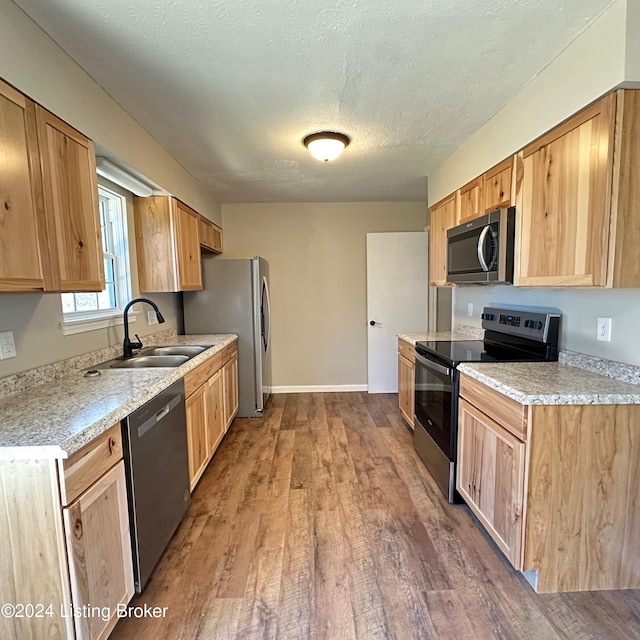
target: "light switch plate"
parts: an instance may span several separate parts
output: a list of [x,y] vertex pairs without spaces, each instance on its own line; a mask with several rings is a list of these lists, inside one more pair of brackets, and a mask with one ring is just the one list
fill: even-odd
[[472,302],[469,302],[467,306],[467,316],[469,317],[473,317],[473,310],[474,306]]
[[10,331],[6,332],[0,332],[0,360],[16,357],[16,352],[13,332]]
[[611,342],[611,318],[605,317],[597,317],[597,340],[602,341]]

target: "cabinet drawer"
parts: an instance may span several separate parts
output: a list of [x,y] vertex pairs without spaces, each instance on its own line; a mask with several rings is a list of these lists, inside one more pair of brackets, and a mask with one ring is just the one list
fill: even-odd
[[513,400],[468,376],[462,374],[460,378],[460,395],[518,438],[524,441],[527,435],[528,407]]
[[121,428],[119,423],[67,459],[61,461],[62,465],[60,476],[61,499],[63,506],[68,505],[118,462],[123,456]]
[[412,363],[416,362],[415,361],[415,349],[414,345],[399,338],[398,341],[398,353],[403,356]]
[[185,394],[187,398],[191,395],[203,384],[221,368],[223,363],[223,351],[219,352],[190,372],[186,374],[184,379],[185,389]]
[[237,339],[231,344],[226,346],[222,351],[222,364],[226,364],[230,360],[237,354]]

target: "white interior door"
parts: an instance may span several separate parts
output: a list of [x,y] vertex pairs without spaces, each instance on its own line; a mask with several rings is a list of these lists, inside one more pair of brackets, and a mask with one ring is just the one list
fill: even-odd
[[381,393],[398,392],[397,370],[397,333],[425,332],[427,324],[427,256],[428,236],[426,232],[401,232],[397,233],[367,233],[368,386],[369,393]]

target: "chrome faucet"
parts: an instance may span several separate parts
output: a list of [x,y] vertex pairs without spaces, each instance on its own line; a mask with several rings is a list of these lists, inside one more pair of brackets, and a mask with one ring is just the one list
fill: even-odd
[[125,306],[123,314],[124,331],[123,352],[122,358],[126,358],[131,357],[133,353],[133,349],[141,349],[143,345],[138,335],[136,333],[137,342],[132,342],[129,337],[128,314],[130,307],[137,302],[145,302],[152,306],[156,314],[157,319],[160,324],[165,322],[164,318],[154,302],[145,298],[136,298],[132,300]]

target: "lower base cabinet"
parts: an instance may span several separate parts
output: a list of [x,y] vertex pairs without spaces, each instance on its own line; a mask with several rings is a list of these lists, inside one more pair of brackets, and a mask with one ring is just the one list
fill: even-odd
[[234,418],[238,410],[237,345],[236,341],[185,376],[187,436],[188,446],[190,489],[193,491]]
[[415,388],[415,355],[413,345],[399,338],[398,343],[398,396],[399,408],[404,418],[412,429],[414,428]]
[[640,588],[640,518],[637,513],[640,502],[640,440],[638,436],[640,405],[522,405],[489,387],[463,374],[460,379],[457,489],[492,538],[516,569],[521,570],[536,592],[557,592]]
[[108,637],[117,622],[117,605],[127,605],[134,593],[133,574],[121,432],[118,424],[66,460],[42,459],[0,461],[0,552],[3,577],[0,581],[0,601],[13,606],[13,616],[0,616],[0,638],[10,640],[57,638],[72,640],[101,640]]

